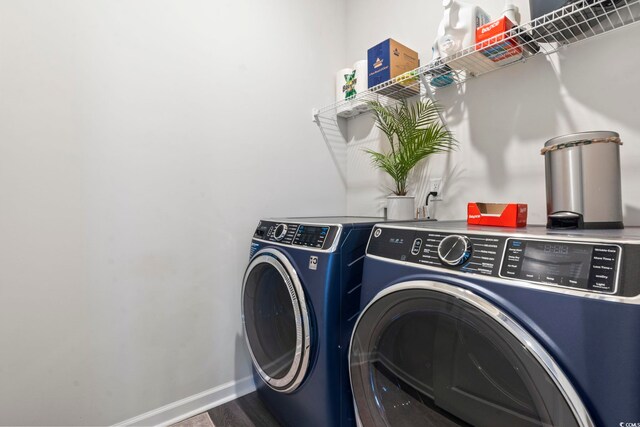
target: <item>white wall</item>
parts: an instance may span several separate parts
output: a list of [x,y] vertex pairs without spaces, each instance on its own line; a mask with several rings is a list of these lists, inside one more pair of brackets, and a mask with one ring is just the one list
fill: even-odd
[[[342,214],[346,209],[353,214],[380,214],[384,201],[383,175],[372,169],[361,148],[381,145],[370,116],[361,116],[348,124],[348,194],[316,126],[310,119],[310,109],[332,102],[334,71],[365,56],[368,47],[390,36],[414,48],[427,60],[441,13],[440,2],[401,0],[296,1],[98,0],[18,0],[0,2],[0,338],[0,424],[111,424],[250,375],[240,324],[240,281],[247,257],[250,234],[260,216]],[[420,184],[429,176],[445,176],[444,201],[436,203],[438,219],[464,219],[466,201],[519,201],[530,203],[530,223],[544,221],[543,158],[537,154],[546,139],[564,133],[593,129],[619,130],[626,144],[622,148],[625,224],[640,224],[640,137],[637,45],[639,25],[564,50],[549,61],[542,57],[468,82],[458,95],[453,87],[438,92],[449,122],[461,144],[458,152],[431,160]],[[502,0],[484,0],[480,3],[492,14],[498,14]]]
[[[572,46],[548,58],[541,57],[468,81],[459,91],[453,87],[440,90],[436,95],[446,111],[446,119],[461,145],[456,153],[432,157],[414,189],[419,194],[425,194],[427,177],[444,177],[443,202],[435,202],[436,217],[441,220],[465,218],[467,201],[501,202],[516,201],[529,204],[529,223],[545,222],[544,160],[539,151],[545,141],[555,136],[587,130],[611,130],[619,132],[625,144],[621,149],[624,219],[626,225],[640,225],[640,125],[636,114],[640,109],[640,78],[637,71],[640,66],[640,58],[637,54],[637,42],[640,38],[640,25],[633,26]],[[424,64],[431,59],[430,49],[442,14],[441,2],[405,0],[398,1],[380,0],[374,8],[366,0],[350,0],[346,3],[349,26],[347,58],[354,59],[363,56],[367,48],[390,36],[418,51]],[[385,198],[384,176],[372,169],[361,147],[380,147],[381,140],[369,117],[362,116],[351,120],[348,127],[350,141],[348,209],[351,214],[379,213]],[[483,0],[476,2],[493,16],[498,16],[504,4],[503,0]]]
[[250,367],[240,329],[240,288],[252,232],[260,216],[345,214],[345,189],[310,113],[312,107],[332,102],[334,72],[344,64],[345,8],[343,1],[235,1],[17,0],[0,2],[0,338],[0,424],[97,425],[114,423],[249,375]]

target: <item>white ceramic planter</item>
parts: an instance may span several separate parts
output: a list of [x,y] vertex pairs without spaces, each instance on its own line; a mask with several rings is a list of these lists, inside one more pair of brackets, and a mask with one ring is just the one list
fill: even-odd
[[387,220],[411,220],[415,218],[415,196],[399,196],[394,195],[388,196],[387,211]]

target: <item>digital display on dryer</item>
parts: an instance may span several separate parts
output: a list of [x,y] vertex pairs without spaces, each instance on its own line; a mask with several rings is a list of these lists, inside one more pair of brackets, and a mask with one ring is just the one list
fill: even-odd
[[311,247],[322,248],[325,240],[329,231],[329,227],[325,226],[317,226],[299,225],[297,233],[293,241],[294,245],[307,246]]
[[513,239],[508,239],[500,273],[501,277],[524,280],[532,282],[542,283],[609,293],[615,292],[617,261],[619,253],[619,247],[612,245],[600,245],[552,241]]
[[522,276],[533,280],[554,283],[571,282],[578,287],[586,287],[590,269],[593,248],[589,245],[575,245],[553,242],[540,242],[528,241],[525,248],[521,271]]

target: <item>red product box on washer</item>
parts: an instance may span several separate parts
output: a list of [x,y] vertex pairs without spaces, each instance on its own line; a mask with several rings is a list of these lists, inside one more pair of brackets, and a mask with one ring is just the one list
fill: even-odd
[[500,226],[505,227],[525,227],[527,223],[528,204],[511,203],[507,204],[471,202],[468,205],[467,223],[475,225]]

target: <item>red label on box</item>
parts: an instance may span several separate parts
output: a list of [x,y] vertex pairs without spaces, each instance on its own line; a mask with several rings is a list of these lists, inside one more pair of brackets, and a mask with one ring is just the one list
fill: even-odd
[[476,29],[476,43],[483,43],[475,45],[477,50],[481,50],[483,54],[493,61],[497,62],[509,57],[522,54],[522,48],[514,38],[506,38],[504,33],[510,30],[514,25],[508,18],[504,16],[496,20],[481,26]]
[[499,226],[508,227],[522,227],[526,226],[527,222],[528,205],[513,203],[507,204],[485,203],[470,202],[468,205],[467,223],[477,225]]

